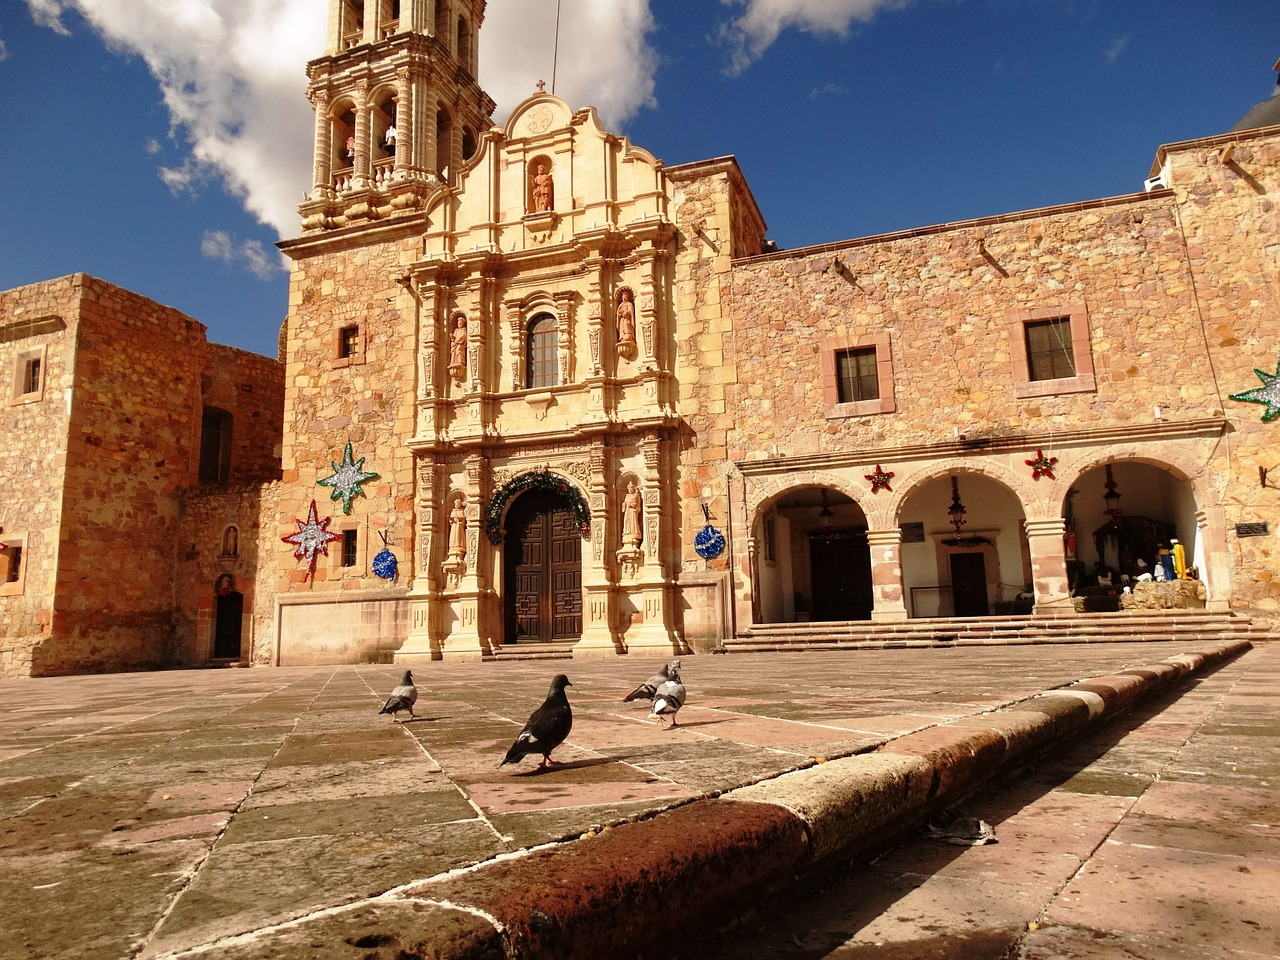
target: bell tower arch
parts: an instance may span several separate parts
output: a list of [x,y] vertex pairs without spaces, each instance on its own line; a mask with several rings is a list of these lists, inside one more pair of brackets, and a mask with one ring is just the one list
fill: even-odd
[[494,102],[477,84],[479,30],[485,14],[486,0],[330,0],[325,55],[308,63],[308,96],[315,112],[312,188],[299,208],[305,233],[326,230],[421,209],[438,187],[456,182],[459,170],[477,150],[479,133],[490,128]]

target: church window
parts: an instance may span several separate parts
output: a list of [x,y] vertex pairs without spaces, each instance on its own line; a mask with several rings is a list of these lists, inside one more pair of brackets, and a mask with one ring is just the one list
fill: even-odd
[[1070,321],[1066,318],[1054,318],[1026,323],[1024,329],[1030,376],[1032,380],[1046,380],[1073,377],[1076,373],[1070,335]]
[[527,387],[534,388],[554,386],[558,381],[558,363],[557,356],[558,324],[553,316],[545,314],[534,319],[528,326],[526,367],[527,375]]
[[1015,397],[1028,398],[1071,393],[1092,392],[1097,389],[1092,359],[1087,311],[1083,302],[1053,307],[1011,311],[1007,318]]
[[356,567],[358,554],[358,531],[354,529],[342,530],[341,566],[345,568]]
[[233,418],[230,414],[217,408],[208,407],[203,411],[199,467],[199,482],[204,483],[223,483],[229,480],[232,439]]
[[358,358],[360,341],[358,324],[341,327],[338,334],[338,359],[349,360]]
[[436,0],[435,22],[434,33],[437,38],[444,44],[448,44],[448,26],[450,19],[448,7],[446,0]]
[[879,399],[876,363],[876,350],[873,346],[853,349],[837,351],[836,355],[838,399],[839,403],[847,403]]
[[474,74],[474,68],[470,54],[471,42],[471,32],[466,19],[460,17],[457,26],[456,54],[459,64],[467,71]]
[[25,576],[25,535],[17,535],[5,532],[3,536],[4,547],[0,551],[0,596],[9,596],[18,595],[23,592]]
[[24,351],[18,355],[13,371],[13,400],[17,403],[26,403],[38,400],[42,397],[45,377],[44,348]]
[[896,410],[890,338],[886,332],[859,337],[827,339],[822,345],[821,354],[825,417],[835,419],[892,412]]

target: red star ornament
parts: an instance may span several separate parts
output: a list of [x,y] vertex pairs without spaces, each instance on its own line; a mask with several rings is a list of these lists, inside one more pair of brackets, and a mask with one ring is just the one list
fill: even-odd
[[294,557],[308,560],[307,574],[304,578],[304,582],[313,576],[316,563],[316,551],[328,556],[326,543],[341,539],[341,534],[329,532],[327,528],[333,517],[328,517],[320,520],[318,516],[314,498],[310,504],[307,520],[304,522],[295,518],[294,522],[299,526],[295,533],[281,538],[283,542],[295,544]]
[[1053,457],[1046,457],[1042,450],[1038,449],[1037,454],[1035,458],[1026,460],[1025,464],[1032,467],[1032,472],[1033,480],[1038,480],[1042,475],[1046,476],[1050,479],[1056,479],[1053,472],[1053,467],[1059,458]]
[[890,485],[890,480],[896,475],[891,471],[884,471],[879,463],[877,464],[875,470],[872,474],[865,475],[865,479],[871,482],[871,491],[873,494],[882,489],[892,492]]

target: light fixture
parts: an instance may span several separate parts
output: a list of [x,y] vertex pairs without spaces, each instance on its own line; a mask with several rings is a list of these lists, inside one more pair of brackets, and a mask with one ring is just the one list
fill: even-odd
[[1118,506],[1121,495],[1116,491],[1116,484],[1113,477],[1111,464],[1107,464],[1106,469],[1106,477],[1104,499],[1106,506],[1104,513],[1110,517],[1113,523],[1123,512]]
[[961,527],[967,523],[964,515],[968,512],[960,499],[958,488],[958,478],[952,475],[951,480],[952,500],[948,512],[949,520],[958,536]]
[[821,524],[824,529],[830,528],[834,514],[830,509],[828,505],[826,488],[821,489],[822,508],[818,515]]

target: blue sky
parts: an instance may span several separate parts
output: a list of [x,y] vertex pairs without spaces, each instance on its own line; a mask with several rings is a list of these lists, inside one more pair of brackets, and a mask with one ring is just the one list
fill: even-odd
[[[611,127],[671,164],[736,154],[777,243],[793,247],[1140,190],[1159,144],[1222,132],[1276,88],[1271,67],[1280,56],[1280,3],[1268,0],[563,0],[556,92],[576,106],[595,103]],[[321,55],[327,0],[31,0],[7,6],[0,20],[0,122],[8,133],[0,237],[0,290],[82,270],[175,307],[208,325],[210,339],[271,355],[287,305],[287,277],[272,244],[297,232],[293,209],[309,185],[311,111],[303,96],[305,59]],[[551,81],[555,0],[492,0],[481,36],[481,82],[499,100],[498,123],[539,77]],[[261,21],[236,22],[249,7]]]

